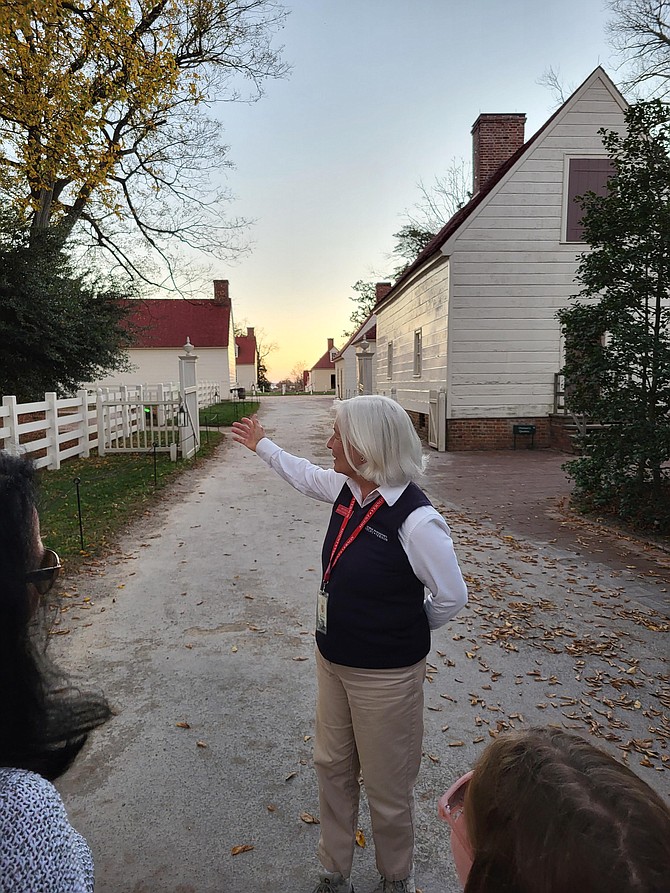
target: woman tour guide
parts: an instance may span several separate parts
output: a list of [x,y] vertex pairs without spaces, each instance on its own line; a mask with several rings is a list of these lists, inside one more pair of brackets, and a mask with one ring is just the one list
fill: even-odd
[[322,551],[323,574],[316,605],[316,659],[318,687],[314,763],[319,783],[320,811],[319,858],[323,867],[315,893],[352,893],[351,876],[362,774],[369,802],[377,865],[381,878],[376,893],[414,893],[414,788],[421,760],[423,729],[423,686],[431,632],[452,619],[468,600],[447,524],[414,481],[423,473],[422,446],[406,412],[397,402],[383,396],[361,396],[337,404],[333,433],[327,444],[333,455],[333,469],[325,469],[288,453],[268,439],[256,416],[233,423],[233,438],[258,454],[274,471],[303,494],[334,505]]

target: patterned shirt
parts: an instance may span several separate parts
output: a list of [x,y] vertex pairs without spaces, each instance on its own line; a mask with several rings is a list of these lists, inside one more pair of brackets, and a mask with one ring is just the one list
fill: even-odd
[[55,787],[36,773],[18,769],[0,768],[0,893],[92,893],[94,888],[93,863],[90,849],[85,840],[70,824],[61,798]]

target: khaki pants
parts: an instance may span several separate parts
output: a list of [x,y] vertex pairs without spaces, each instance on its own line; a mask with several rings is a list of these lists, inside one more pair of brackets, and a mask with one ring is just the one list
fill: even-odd
[[314,762],[319,783],[321,833],[318,854],[325,869],[349,877],[352,867],[360,792],[358,777],[361,768],[370,808],[377,866],[380,874],[391,881],[406,879],[412,870],[414,843],[414,787],[421,762],[423,731],[423,687],[426,663],[425,659],[412,666],[394,669],[358,669],[330,663],[316,651],[318,689]]

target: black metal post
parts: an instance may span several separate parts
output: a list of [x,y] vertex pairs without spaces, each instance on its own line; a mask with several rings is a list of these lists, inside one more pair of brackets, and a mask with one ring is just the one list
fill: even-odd
[[154,485],[157,486],[157,449],[158,445],[157,441],[153,441],[153,465],[154,481]]
[[84,542],[83,531],[82,514],[80,494],[80,487],[81,479],[78,477],[72,480],[76,487],[77,504],[78,512],[78,518],[80,537],[80,541],[82,552],[84,549]]

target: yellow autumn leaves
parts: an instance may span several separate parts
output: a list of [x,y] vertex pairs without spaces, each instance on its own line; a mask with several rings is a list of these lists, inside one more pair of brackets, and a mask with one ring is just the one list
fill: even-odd
[[[75,7],[60,0],[11,0],[0,5],[0,126],[6,149],[0,156],[2,182],[21,210],[41,211],[47,221],[53,215],[58,217],[65,202],[88,197],[107,182],[133,141],[145,139],[156,129],[181,88],[197,92],[196,73],[180,69],[177,56],[179,43],[178,17],[197,4],[192,0],[181,0],[181,13],[176,0],[159,0],[148,13],[131,0],[89,0]],[[115,189],[100,192],[97,200],[113,204]]]

